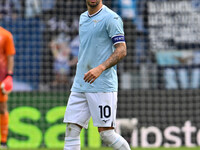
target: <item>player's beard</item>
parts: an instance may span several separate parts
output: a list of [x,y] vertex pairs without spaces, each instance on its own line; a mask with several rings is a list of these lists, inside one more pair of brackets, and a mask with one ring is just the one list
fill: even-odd
[[[99,5],[100,1],[101,0],[86,0],[86,2],[88,6],[93,8]],[[95,1],[93,2],[90,1]]]

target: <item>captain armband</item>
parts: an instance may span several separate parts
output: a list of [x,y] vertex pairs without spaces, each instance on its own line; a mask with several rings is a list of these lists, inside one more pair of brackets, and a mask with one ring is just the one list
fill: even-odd
[[117,36],[113,36],[112,39],[113,45],[117,44],[118,43],[124,43],[125,42],[125,38],[124,35],[115,35]]

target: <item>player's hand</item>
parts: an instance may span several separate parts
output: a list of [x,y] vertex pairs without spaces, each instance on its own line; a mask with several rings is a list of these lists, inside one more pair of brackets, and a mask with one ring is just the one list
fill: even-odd
[[105,69],[102,65],[100,65],[90,70],[86,73],[85,72],[84,78],[85,82],[87,82],[91,84],[100,76]]
[[12,91],[13,87],[13,80],[12,76],[8,75],[2,82],[1,85],[1,89],[3,94],[8,94]]

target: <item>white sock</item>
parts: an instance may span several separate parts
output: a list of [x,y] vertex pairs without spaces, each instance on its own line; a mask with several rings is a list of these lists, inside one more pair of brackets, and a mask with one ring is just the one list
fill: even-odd
[[114,130],[108,130],[100,132],[101,139],[109,146],[115,149],[116,150],[131,150],[128,143],[127,142],[123,137],[116,133],[115,132]]
[[65,141],[64,150],[80,150],[80,136],[81,128],[74,124],[68,124],[66,128]]

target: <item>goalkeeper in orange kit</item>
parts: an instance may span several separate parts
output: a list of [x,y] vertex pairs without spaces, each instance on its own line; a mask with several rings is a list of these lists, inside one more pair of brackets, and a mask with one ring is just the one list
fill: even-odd
[[1,142],[1,148],[6,148],[7,146],[8,127],[9,119],[9,115],[7,107],[8,94],[12,91],[13,85],[13,77],[12,79],[13,74],[14,62],[15,48],[12,36],[12,34],[8,31],[2,27],[0,25],[0,122]]

